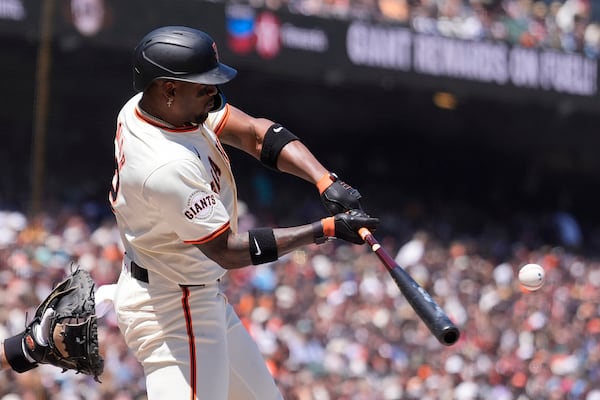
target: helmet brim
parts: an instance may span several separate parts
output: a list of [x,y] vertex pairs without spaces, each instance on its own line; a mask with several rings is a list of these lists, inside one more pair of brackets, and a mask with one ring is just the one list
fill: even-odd
[[226,83],[232,80],[237,74],[237,70],[222,63],[218,63],[217,67],[216,67],[209,71],[197,74],[187,74],[182,76],[174,79],[179,79],[185,81],[196,83],[212,85],[218,85]]

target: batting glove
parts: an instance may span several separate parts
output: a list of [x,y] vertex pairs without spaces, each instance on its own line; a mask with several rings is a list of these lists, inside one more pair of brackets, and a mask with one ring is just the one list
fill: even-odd
[[343,213],[339,213],[334,216],[325,218],[313,224],[313,230],[316,243],[321,243],[329,237],[334,237],[356,244],[363,244],[365,240],[357,233],[360,228],[364,227],[374,232],[379,223],[379,219],[371,217],[361,210],[355,209]]
[[361,197],[359,191],[343,181],[339,179],[335,173],[328,173],[321,178],[317,183],[322,202],[330,214],[334,215],[352,210],[363,210],[359,200]]

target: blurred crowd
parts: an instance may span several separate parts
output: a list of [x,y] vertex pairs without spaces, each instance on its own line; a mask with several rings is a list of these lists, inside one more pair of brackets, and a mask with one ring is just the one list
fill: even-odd
[[[416,315],[369,247],[350,245],[334,241],[321,246],[311,245],[272,263],[229,272],[222,287],[257,343],[287,400],[467,400],[474,399],[517,400],[557,399],[600,400],[600,261],[559,245],[528,246],[522,239],[501,235],[443,237],[435,230],[418,229],[407,241],[390,234],[375,234],[383,245],[436,299],[462,331],[459,341],[450,347],[440,344]],[[0,339],[21,331],[41,299],[75,264],[90,271],[98,286],[115,282],[121,269],[122,251],[116,227],[110,217],[91,220],[86,212],[71,209],[31,218],[17,211],[0,211]],[[100,320],[100,344],[106,367],[100,385],[87,376],[44,365],[25,374],[0,371],[0,400],[109,400],[144,400],[145,386],[141,367],[123,343],[112,310]],[[525,292],[514,279],[520,266],[531,262],[544,266],[547,276],[545,285],[536,292]],[[248,211],[241,219],[242,230],[252,226],[256,220]]]
[[253,6],[274,9],[285,8],[294,13],[306,15],[340,19],[360,19],[388,23],[399,23],[411,26],[416,32],[470,40],[500,40],[530,48],[537,47],[575,52],[583,52],[592,58],[600,55],[600,3],[590,0],[324,0],[246,0]]

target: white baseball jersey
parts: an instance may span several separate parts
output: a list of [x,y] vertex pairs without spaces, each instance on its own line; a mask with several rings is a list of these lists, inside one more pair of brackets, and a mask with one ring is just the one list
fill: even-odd
[[[113,297],[119,326],[127,344],[144,368],[148,400],[176,399],[205,400],[281,400],[281,395],[265,364],[263,356],[222,292],[217,281],[226,271],[206,256],[194,244],[206,242],[228,229],[237,231],[236,190],[228,159],[216,136],[229,117],[229,107],[211,114],[205,124],[184,129],[171,129],[138,109],[141,94],[133,97],[123,108],[118,117],[115,143],[116,167],[110,198],[126,252],[125,262]],[[148,281],[136,279],[128,270],[129,260],[148,270]]]
[[110,201],[120,229],[127,256],[148,270],[151,275],[157,274],[166,279],[179,284],[202,284],[216,281],[225,271],[196,248],[194,244],[208,241],[215,236],[230,228],[235,233],[237,228],[236,189],[228,158],[215,134],[228,118],[229,106],[224,107],[220,112],[210,113],[206,122],[196,127],[171,129],[143,113],[137,106],[142,95],[138,94],[125,105],[118,116],[115,143],[115,155],[117,164]]

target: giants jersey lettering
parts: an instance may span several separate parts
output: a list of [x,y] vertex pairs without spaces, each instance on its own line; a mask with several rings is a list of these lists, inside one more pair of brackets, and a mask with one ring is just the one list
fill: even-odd
[[224,275],[225,271],[193,245],[206,242],[228,229],[237,232],[237,218],[236,189],[228,158],[217,137],[220,127],[226,122],[229,112],[228,106],[216,113],[212,113],[202,126],[179,129],[171,129],[145,116],[137,106],[142,95],[138,94],[125,104],[118,116],[115,140],[115,153],[116,167],[110,194],[110,199],[127,255],[138,264],[174,283],[191,285],[212,282]]

